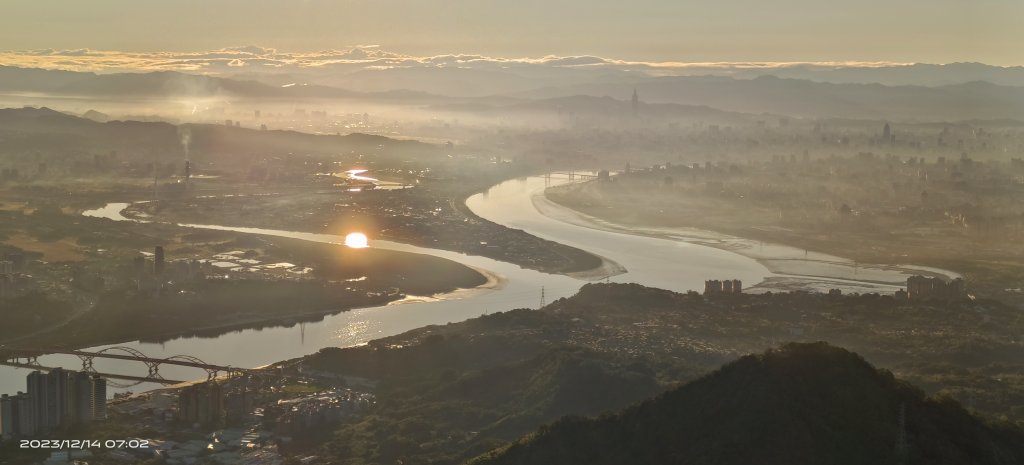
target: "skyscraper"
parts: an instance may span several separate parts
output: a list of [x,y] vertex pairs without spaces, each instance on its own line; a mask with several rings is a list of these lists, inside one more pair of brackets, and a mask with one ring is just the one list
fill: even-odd
[[155,252],[154,273],[158,276],[162,275],[165,267],[165,263],[164,250],[162,246],[155,246]]
[[63,425],[70,416],[69,402],[70,398],[69,381],[70,377],[68,372],[60,368],[56,368],[46,374],[47,381],[46,390],[47,415],[45,418],[45,423],[41,422],[41,426],[48,429],[53,429],[58,428]]
[[40,371],[36,370],[27,375],[27,387],[30,406],[29,410],[35,420],[36,428],[41,427],[48,415],[48,405],[46,401],[47,395],[47,378],[45,374]]
[[634,117],[638,116],[639,108],[639,100],[638,93],[635,87],[632,97],[632,113]]
[[69,373],[61,368],[56,368],[47,373],[43,373],[37,370],[27,375],[28,393],[32,411],[36,420],[36,425],[39,430],[50,430],[58,428],[67,422],[72,416],[69,407],[71,398],[69,387]]
[[90,423],[93,419],[92,379],[88,373],[80,372],[75,372],[71,377],[71,387],[70,391],[71,405],[71,419],[72,423]]
[[106,379],[94,374],[91,379],[91,390],[92,418],[95,420],[105,420],[107,416],[106,407],[107,396]]

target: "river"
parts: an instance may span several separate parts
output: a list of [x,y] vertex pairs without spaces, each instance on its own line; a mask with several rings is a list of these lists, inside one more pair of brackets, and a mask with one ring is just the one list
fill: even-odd
[[[835,257],[808,253],[787,247],[752,243],[736,238],[686,230],[645,230],[638,234],[626,233],[623,227],[593,219],[547,202],[542,193],[548,182],[565,182],[532,177],[503,182],[466,200],[468,208],[483,218],[600,255],[618,274],[574,277],[539,272],[488,258],[379,240],[371,241],[370,247],[431,255],[463,263],[497,278],[490,286],[443,295],[409,299],[384,306],[352,310],[325,317],[322,321],[291,326],[234,331],[214,338],[184,337],[161,343],[134,342],[86,349],[93,351],[116,346],[129,347],[157,359],[186,353],[218,366],[254,367],[309,354],[328,346],[350,346],[429,325],[444,325],[488,313],[540,305],[542,291],[547,302],[572,295],[588,280],[637,283],[676,291],[701,290],[705,279],[739,279],[756,291],[756,283],[784,282],[789,289],[819,290],[838,286],[849,291],[892,292],[915,270],[910,267],[866,267]],[[344,238],[333,235],[215,225],[181,225],[189,227],[226,230],[340,244]],[[26,368],[0,367],[0,393],[12,393],[25,389]],[[97,359],[94,365],[98,371],[142,375],[147,371],[142,363]],[[84,215],[120,221],[132,221],[120,214],[128,203],[113,203],[99,209],[87,211]],[[205,373],[192,368],[165,366],[159,372],[168,379],[196,379]],[[79,369],[82,363],[76,356],[48,355],[38,359],[44,365]],[[111,387],[110,392],[148,389],[159,385],[144,384],[131,387]]]

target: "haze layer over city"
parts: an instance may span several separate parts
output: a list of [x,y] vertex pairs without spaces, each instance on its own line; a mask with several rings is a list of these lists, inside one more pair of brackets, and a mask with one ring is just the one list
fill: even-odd
[[733,2],[644,0],[639,2],[287,1],[74,2],[45,0],[5,5],[0,34],[0,464],[684,464],[1024,464],[1024,59],[1023,4],[997,1]]

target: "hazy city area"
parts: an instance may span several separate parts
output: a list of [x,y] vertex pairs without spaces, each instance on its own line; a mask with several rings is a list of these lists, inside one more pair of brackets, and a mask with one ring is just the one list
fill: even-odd
[[231,2],[134,3],[120,0],[99,4],[43,1],[10,5],[0,28],[0,464],[334,465],[489,464],[899,464],[1024,465],[1024,56],[1019,49],[1024,6],[985,0],[976,5],[784,2],[778,5],[651,1],[628,4],[491,5],[444,0],[431,5],[255,0],[244,8]]

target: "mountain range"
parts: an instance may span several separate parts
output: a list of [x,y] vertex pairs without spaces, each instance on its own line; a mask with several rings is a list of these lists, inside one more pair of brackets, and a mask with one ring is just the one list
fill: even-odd
[[0,93],[39,93],[80,98],[159,99],[196,98],[306,100],[356,99],[414,106],[426,105],[463,111],[504,109],[515,110],[539,100],[583,96],[628,99],[636,89],[643,103],[702,106],[724,111],[760,114],[767,113],[809,118],[852,118],[914,122],[947,122],[969,120],[1024,119],[1024,88],[977,81],[937,86],[848,83],[830,83],[763,75],[752,79],[718,76],[678,76],[656,77],[637,75],[627,78],[619,72],[604,80],[593,76],[564,85],[540,86],[540,82],[493,71],[415,68],[358,71],[368,79],[372,76],[376,83],[371,91],[358,91],[311,83],[268,84],[264,82],[166,71],[159,72],[102,74],[6,67],[0,66]]

